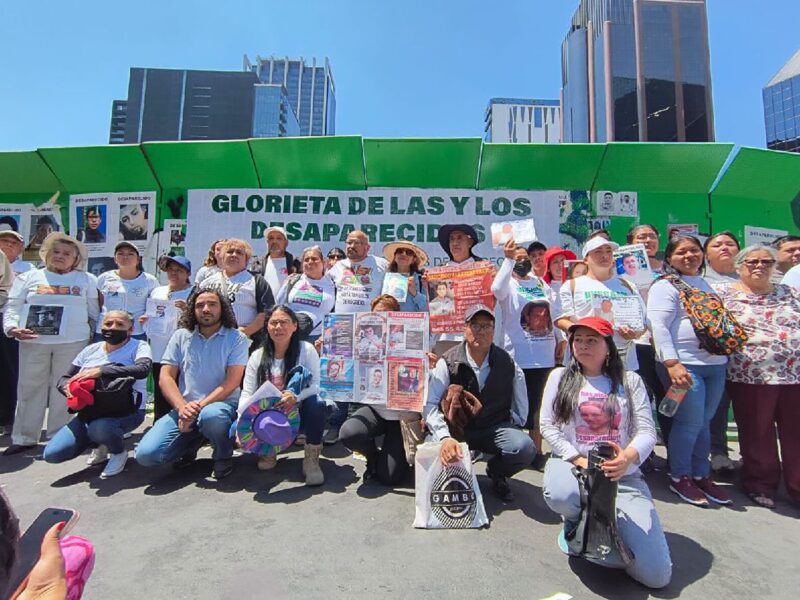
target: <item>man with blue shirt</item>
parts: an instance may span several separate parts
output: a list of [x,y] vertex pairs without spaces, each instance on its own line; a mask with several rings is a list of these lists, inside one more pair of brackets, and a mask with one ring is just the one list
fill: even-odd
[[136,459],[143,467],[174,462],[175,469],[191,465],[195,461],[197,451],[207,438],[213,447],[213,477],[218,480],[227,476],[233,471],[232,457],[234,446],[231,426],[236,422],[240,386],[248,359],[249,339],[238,330],[234,314],[228,300],[217,290],[202,290],[192,295],[189,299],[178,329],[172,336],[161,359],[162,366],[158,384],[164,396],[173,409],[155,423],[151,430],[143,437],[137,449]]

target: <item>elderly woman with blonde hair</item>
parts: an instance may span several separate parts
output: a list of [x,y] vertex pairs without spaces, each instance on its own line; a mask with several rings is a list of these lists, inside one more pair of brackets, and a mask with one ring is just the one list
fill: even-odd
[[16,278],[10,292],[3,325],[5,335],[20,341],[20,365],[18,389],[18,400],[12,434],[12,445],[5,450],[4,455],[16,454],[34,447],[38,443],[44,418],[47,410],[47,437],[51,437],[69,421],[66,400],[58,391],[59,378],[67,371],[76,355],[86,346],[90,336],[90,321],[95,321],[99,313],[97,283],[94,277],[84,271],[87,254],[84,245],[66,234],[55,231],[44,240],[39,253],[45,265],[43,269],[34,269]]

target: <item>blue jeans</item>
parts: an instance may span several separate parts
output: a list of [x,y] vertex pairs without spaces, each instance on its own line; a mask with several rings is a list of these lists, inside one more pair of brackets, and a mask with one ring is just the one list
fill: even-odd
[[216,460],[229,459],[233,455],[234,425],[237,420],[236,408],[224,402],[217,402],[206,406],[202,409],[191,431],[181,433],[178,428],[178,413],[174,409],[157,421],[140,442],[135,455],[136,462],[144,466],[151,466],[169,463],[198,449],[204,439],[208,439],[213,447],[212,459]]
[[668,441],[668,450],[671,475],[674,478],[689,476],[700,478],[708,477],[710,472],[709,454],[710,450],[710,435],[709,424],[717,409],[724,390],[727,365],[697,365],[685,364],[693,379],[693,385],[685,397],[673,418]]
[[300,426],[306,435],[306,443],[314,445],[318,445],[322,443],[322,437],[325,421],[327,414],[327,403],[316,395],[304,399],[300,404],[299,410],[300,416]]
[[74,458],[84,452],[92,443],[106,446],[111,454],[119,454],[125,450],[123,435],[136,429],[144,420],[145,411],[138,411],[133,414],[117,418],[100,418],[86,423],[75,417],[66,425],[59,430],[47,444],[44,451],[44,460],[49,463],[60,463]]
[[[639,473],[623,477],[618,484],[616,506],[619,535],[634,555],[634,560],[626,569],[627,574],[637,581],[650,588],[662,588],[671,581],[672,566],[669,548],[647,485]],[[581,517],[581,505],[578,481],[572,472],[572,465],[558,458],[552,458],[547,461],[544,474],[543,495],[548,506],[566,520],[577,523]]]

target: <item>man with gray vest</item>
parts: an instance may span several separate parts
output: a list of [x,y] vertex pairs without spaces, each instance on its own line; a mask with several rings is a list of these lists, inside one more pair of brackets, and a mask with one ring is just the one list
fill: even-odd
[[[491,309],[479,304],[469,309],[465,316],[464,341],[443,354],[432,373],[425,413],[425,420],[434,440],[442,441],[440,456],[444,464],[460,460],[462,456],[459,441],[465,441],[471,449],[493,455],[487,465],[487,475],[491,478],[493,492],[504,501],[514,500],[507,479],[531,463],[536,451],[533,442],[522,429],[527,419],[528,406],[527,391],[523,372],[506,351],[492,343],[496,317]],[[471,412],[465,405],[458,421],[465,424],[459,440],[454,439],[455,429],[444,412],[452,415],[452,405],[443,411],[441,402],[453,388],[449,386],[459,386],[479,400],[480,408]]]

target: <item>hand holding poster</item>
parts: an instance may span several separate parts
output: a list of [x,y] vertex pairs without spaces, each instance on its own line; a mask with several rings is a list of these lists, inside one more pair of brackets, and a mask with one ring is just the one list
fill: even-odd
[[642,306],[639,297],[635,296],[625,296],[617,294],[613,295],[603,295],[597,294],[592,297],[592,304],[594,315],[610,322],[616,331],[623,327],[628,327],[635,331],[644,331],[644,316],[642,312]]
[[491,224],[492,243],[494,247],[502,247],[510,238],[519,244],[535,241],[537,239],[534,221],[533,219],[525,219],[521,220],[500,222]]
[[494,266],[488,261],[467,264],[432,268],[426,271],[429,293],[430,333],[459,333],[463,331],[465,314],[468,308],[476,304],[482,304],[494,308],[495,300],[491,287],[495,272]]
[[640,289],[648,289],[653,282],[654,276],[647,255],[644,244],[634,244],[619,247],[614,253],[617,274],[624,279]]
[[27,304],[24,306],[28,313],[24,317],[25,328],[40,336],[60,336],[63,322],[64,305],[49,305]]
[[386,272],[384,276],[382,294],[387,294],[393,296],[397,301],[401,303],[406,301],[408,294],[409,276],[399,273]]

